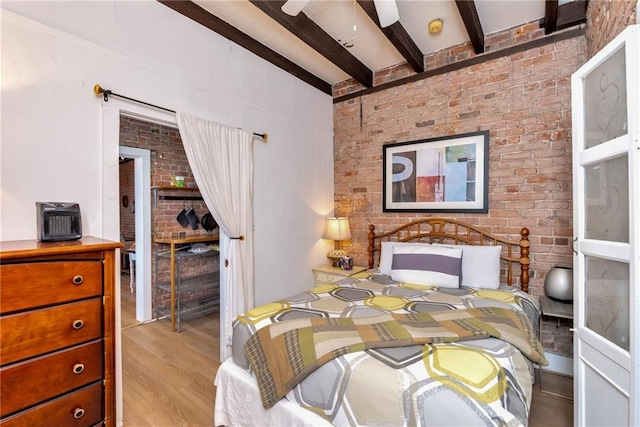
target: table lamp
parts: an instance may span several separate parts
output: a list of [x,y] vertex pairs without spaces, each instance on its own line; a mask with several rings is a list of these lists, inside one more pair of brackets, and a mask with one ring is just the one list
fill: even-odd
[[346,256],[346,252],[341,247],[341,241],[350,239],[351,235],[349,225],[348,218],[344,217],[325,218],[325,229],[322,238],[332,240],[335,242],[335,248],[327,253],[327,257],[332,260],[332,267],[339,267],[339,261],[342,257]]

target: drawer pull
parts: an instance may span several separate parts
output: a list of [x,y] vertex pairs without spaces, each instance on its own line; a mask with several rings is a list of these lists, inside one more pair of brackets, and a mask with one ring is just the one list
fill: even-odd
[[76,374],[79,374],[83,372],[85,368],[83,364],[77,363],[79,364],[75,364],[73,368],[73,372]]
[[84,279],[83,276],[77,275],[78,276],[74,276],[72,280],[75,285],[79,285],[83,283]]
[[84,322],[81,320],[75,320],[72,325],[74,329],[78,330],[82,328],[84,326]]
[[73,413],[73,415],[75,419],[79,419],[83,417],[85,414],[85,410],[81,408],[76,408]]

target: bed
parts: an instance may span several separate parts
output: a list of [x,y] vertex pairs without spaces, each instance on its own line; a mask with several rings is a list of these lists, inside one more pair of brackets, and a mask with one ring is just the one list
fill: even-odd
[[258,307],[239,316],[234,323],[233,356],[222,364],[216,377],[215,425],[235,426],[424,425],[527,425],[535,366],[547,364],[537,335],[540,312],[537,300],[528,294],[529,270],[529,231],[523,228],[516,240],[494,236],[462,221],[440,218],[423,218],[381,233],[371,224],[368,235],[368,270],[329,285],[317,287],[285,299]]

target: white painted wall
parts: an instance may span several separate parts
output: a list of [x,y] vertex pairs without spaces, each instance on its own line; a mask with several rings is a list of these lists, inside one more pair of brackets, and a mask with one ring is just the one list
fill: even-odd
[[32,239],[36,237],[35,201],[77,201],[82,208],[83,234],[118,239],[109,204],[118,200],[108,157],[117,156],[118,148],[111,139],[103,138],[102,102],[91,90],[96,83],[114,92],[223,123],[269,134],[269,143],[255,142],[255,238],[256,304],[261,304],[312,286],[311,265],[326,262],[325,255],[333,243],[322,240],[323,218],[333,211],[333,130],[331,98],[238,46],[154,1],[125,1],[45,2],[2,1],[2,138],[0,142],[0,240]]

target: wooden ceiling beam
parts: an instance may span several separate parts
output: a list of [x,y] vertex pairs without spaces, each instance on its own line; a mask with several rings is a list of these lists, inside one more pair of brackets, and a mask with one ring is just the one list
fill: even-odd
[[545,0],[545,12],[544,21],[545,35],[553,34],[558,28],[558,0]]
[[380,28],[383,33],[416,72],[420,72],[424,71],[424,55],[399,21],[385,28],[381,27],[375,6],[372,0],[357,0],[359,5],[376,25]]
[[588,0],[578,0],[567,3],[558,6],[558,14],[557,29],[560,30],[586,22],[586,13],[588,4]]
[[463,21],[473,47],[476,54],[484,53],[485,47],[484,33],[479,18],[475,4],[475,1],[471,0],[456,0],[456,5]]
[[304,14],[300,13],[294,17],[283,12],[281,8],[285,1],[277,0],[248,0],[254,5],[285,28],[364,86],[369,87],[373,87],[373,71],[348,52],[342,45],[335,40],[313,21]]
[[545,35],[551,34],[557,31],[578,25],[586,22],[586,13],[588,4],[588,0],[577,0],[559,5],[558,0],[545,0],[545,15],[541,24],[545,29]]
[[334,97],[333,103],[335,104],[390,89],[436,76],[441,75],[471,67],[475,65],[524,52],[535,49],[565,40],[569,40],[573,38],[584,37],[585,33],[585,27],[555,33],[546,37],[536,38],[530,41],[519,44],[512,45],[506,48],[495,50],[491,50],[484,54],[471,57],[460,61],[454,62],[416,74],[394,80],[366,89],[354,91],[345,95]]
[[326,94],[332,95],[332,86],[327,82],[323,80],[264,45],[192,2],[185,0],[157,0],[162,4],[190,19],[198,23],[248,50],[267,61],[307,83]]

